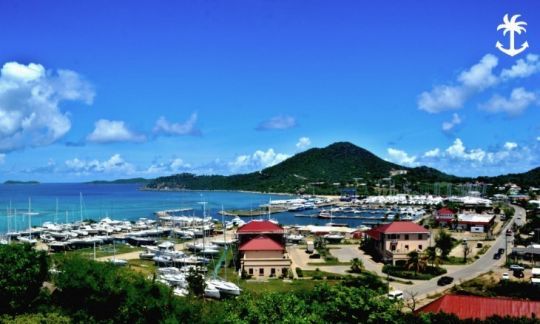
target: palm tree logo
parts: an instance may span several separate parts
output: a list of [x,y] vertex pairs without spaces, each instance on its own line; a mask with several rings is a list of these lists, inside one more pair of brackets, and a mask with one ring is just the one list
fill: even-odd
[[510,33],[510,48],[504,48],[502,44],[497,40],[496,46],[499,50],[508,55],[512,57],[524,51],[529,45],[527,41],[522,44],[520,48],[516,49],[515,46],[515,33],[520,34],[527,31],[525,27],[527,23],[523,21],[516,21],[521,15],[513,15],[510,20],[507,13],[503,19],[503,23],[497,26],[497,30],[503,29],[503,36],[506,36],[507,33]]

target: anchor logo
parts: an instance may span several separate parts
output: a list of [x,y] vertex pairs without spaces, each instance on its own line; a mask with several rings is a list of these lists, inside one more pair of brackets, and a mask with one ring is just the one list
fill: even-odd
[[525,27],[527,23],[523,21],[516,21],[521,15],[513,15],[509,21],[508,14],[506,14],[503,19],[503,24],[501,24],[497,27],[497,31],[503,29],[503,36],[506,36],[507,33],[510,33],[510,48],[504,48],[502,44],[497,40],[496,46],[499,50],[508,55],[512,57],[522,52],[530,46],[526,40],[519,49],[515,49],[515,33],[520,34],[527,31]]

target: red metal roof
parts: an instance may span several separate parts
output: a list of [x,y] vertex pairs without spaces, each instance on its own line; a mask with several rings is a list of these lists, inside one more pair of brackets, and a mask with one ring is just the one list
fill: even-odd
[[423,227],[415,223],[407,221],[396,221],[391,223],[380,226],[372,229],[366,232],[370,236],[377,240],[380,239],[380,234],[387,234],[410,233],[429,233],[429,231]]
[[239,250],[242,251],[284,251],[284,246],[271,239],[267,237],[263,236],[258,237],[254,238],[245,243],[240,246]]
[[453,215],[456,213],[450,209],[445,207],[446,208],[442,208],[438,210],[437,209],[437,214],[440,215]]
[[460,295],[445,295],[415,311],[417,312],[428,313],[428,312],[435,313],[442,312],[454,314],[461,319],[478,318],[483,320],[491,316],[497,315],[502,317],[506,316],[515,317],[525,317],[532,318],[533,314],[536,316],[540,315],[540,302],[536,301],[520,300],[504,298],[496,298]]
[[237,230],[237,233],[243,234],[248,233],[283,233],[284,231],[282,227],[270,221],[263,220],[263,221],[258,220],[254,220],[244,225]]

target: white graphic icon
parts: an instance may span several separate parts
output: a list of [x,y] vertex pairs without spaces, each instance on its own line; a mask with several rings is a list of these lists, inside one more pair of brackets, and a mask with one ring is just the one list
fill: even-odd
[[497,31],[503,29],[503,36],[506,36],[507,33],[510,33],[510,41],[509,48],[504,48],[502,44],[497,40],[496,46],[499,50],[508,55],[512,57],[522,52],[530,46],[526,40],[519,49],[515,49],[515,33],[520,34],[527,31],[525,27],[527,23],[523,21],[516,21],[521,15],[513,15],[509,21],[508,14],[506,14],[503,19],[503,24],[501,24],[497,27]]

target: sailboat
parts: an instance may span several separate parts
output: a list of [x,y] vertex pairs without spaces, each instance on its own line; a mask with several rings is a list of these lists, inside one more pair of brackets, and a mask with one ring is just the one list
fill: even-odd
[[39,213],[32,213],[31,210],[31,198],[29,198],[29,205],[27,214],[28,216],[29,226],[28,233],[29,231],[29,236],[27,237],[21,235],[17,237],[17,241],[18,239],[20,242],[29,244],[34,245],[37,243],[37,240],[32,238],[32,228],[31,224],[32,224],[31,220],[31,216],[33,215],[37,215]]
[[113,239],[113,258],[108,260],[114,265],[119,266],[124,266],[128,264],[128,261],[123,259],[116,259],[116,251],[115,246],[115,242]]

